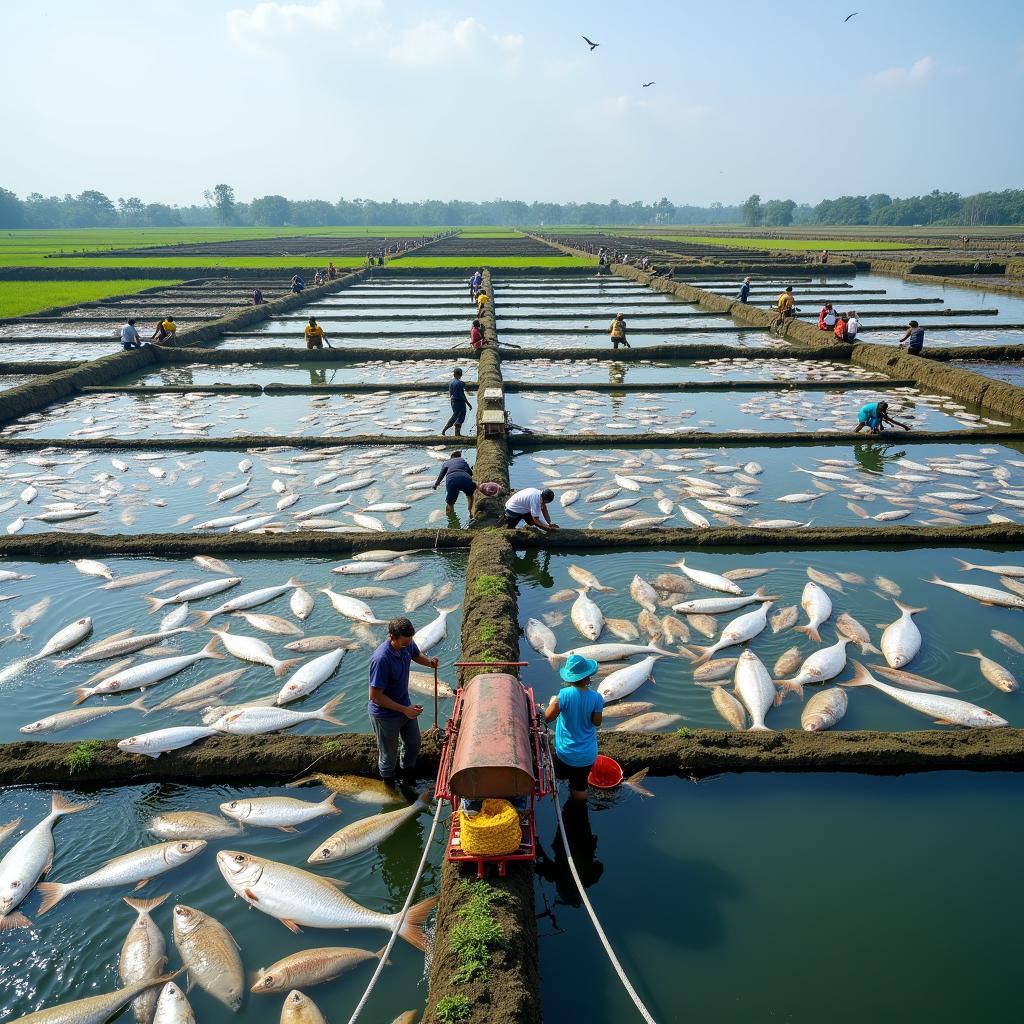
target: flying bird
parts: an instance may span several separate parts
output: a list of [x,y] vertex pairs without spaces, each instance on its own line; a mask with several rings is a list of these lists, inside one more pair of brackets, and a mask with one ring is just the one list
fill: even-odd
[[860,12],[854,12],[850,14],[844,19],[844,23],[848,22],[850,20]]
[[650,81],[642,84],[642,88],[647,88],[657,83],[653,81],[652,81]]
[[592,41],[584,35],[582,37],[589,47],[591,52],[601,44]]

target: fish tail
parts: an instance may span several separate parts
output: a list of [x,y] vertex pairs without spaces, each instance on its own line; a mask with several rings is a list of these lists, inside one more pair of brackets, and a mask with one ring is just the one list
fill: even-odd
[[702,663],[710,656],[706,653],[710,648],[695,645],[690,647],[680,644],[678,646],[679,654],[688,660],[698,665]]
[[12,930],[31,927],[32,923],[31,920],[19,911],[15,911],[0,918],[0,933]]
[[76,813],[87,809],[93,805],[88,803],[76,804],[71,803],[61,792],[54,791],[51,796],[51,814],[57,814],[64,815]]
[[596,592],[601,593],[609,593],[614,592],[614,588],[601,585],[599,585],[593,588]]
[[132,909],[140,913],[152,911],[161,905],[168,899],[170,894],[168,893],[161,896],[150,899],[142,899],[127,897],[123,897],[124,902]]
[[655,797],[654,793],[642,785],[648,774],[649,769],[644,768],[623,781],[623,785],[632,790],[642,797]]
[[408,912],[404,923],[399,933],[400,937],[422,952],[427,950],[427,937],[422,927],[437,903],[437,898],[433,897],[412,906]]
[[302,658],[296,658],[278,662],[273,668],[275,678],[280,678],[287,674],[292,668],[303,660]]
[[776,699],[777,705],[781,703],[785,696],[791,693],[797,695],[802,701],[804,694],[802,684],[789,680],[774,680],[779,689]]
[[141,696],[128,704],[124,705],[125,708],[129,708],[137,710],[143,714],[148,714],[151,709],[147,708],[144,703],[144,697]]
[[325,722],[341,727],[344,723],[336,719],[333,715],[345,694],[339,694],[322,707],[318,713],[318,717]]
[[[387,949],[387,944],[378,950],[374,951],[372,955],[379,959],[382,959]],[[389,959],[386,963],[388,965],[392,964]]]
[[967,571],[972,570],[977,568],[977,566],[965,560],[955,556],[953,556],[955,561],[959,563],[962,571]]
[[978,658],[979,659],[985,657],[979,649],[975,649],[970,651],[956,651],[955,653],[965,656]]
[[863,642],[859,644],[862,654],[866,655],[869,654],[882,654],[881,650],[869,642]]
[[67,885],[63,883],[57,883],[39,882],[36,887],[40,892],[42,896],[42,901],[37,912],[38,916],[42,916],[59,903],[67,894]]
[[855,661],[850,661],[854,671],[854,678],[843,682],[839,685],[846,686],[869,686],[874,684],[873,678],[863,665]]
[[459,609],[460,605],[457,604],[453,606],[445,608],[444,607],[432,606],[439,614],[449,614],[453,613]]
[[339,814],[343,812],[335,806],[335,801],[338,795],[336,791],[332,791],[326,799],[322,803],[326,809],[326,813],[335,814]]
[[53,659],[53,665],[57,670],[62,670],[70,665],[74,664],[74,660],[67,660]]
[[303,582],[293,575],[287,582],[290,587],[294,588],[298,588],[304,586]]
[[216,614],[216,612],[210,611],[196,611],[194,613],[198,621],[198,626],[205,626]]
[[310,783],[314,783],[326,784],[324,775],[317,773],[300,778],[286,784],[286,788],[293,788],[305,785]]
[[745,731],[768,731],[770,732],[774,730],[764,725],[752,725]]
[[821,638],[817,628],[808,624],[807,626],[798,626],[794,627],[795,631],[800,632],[808,636],[814,643],[821,643]]
[[433,795],[433,785],[427,785],[418,794],[416,803],[423,807],[428,807],[431,803]]
[[153,597],[145,594],[144,599],[149,606],[149,614],[152,614],[160,610],[166,604],[171,602],[167,600]]
[[200,653],[204,654],[204,657],[219,660],[224,660],[225,655],[217,651],[217,646],[219,642],[219,635],[214,635],[205,646]]
[[911,614],[921,613],[928,610],[926,607],[911,607],[902,603],[898,600],[893,600],[897,607],[902,613]]

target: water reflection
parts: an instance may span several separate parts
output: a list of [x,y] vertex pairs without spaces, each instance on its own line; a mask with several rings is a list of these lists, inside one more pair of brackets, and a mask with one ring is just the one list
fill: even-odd
[[[604,871],[604,864],[597,859],[598,840],[590,825],[588,804],[575,800],[570,796],[563,807],[562,812],[568,846],[584,888],[589,889],[599,881]],[[556,905],[579,907],[582,902],[570,870],[564,841],[557,827],[551,844],[553,857],[549,857],[542,848],[538,847],[537,873],[556,887]]]
[[906,457],[907,453],[905,449],[896,449],[895,445],[889,442],[868,441],[854,444],[853,453],[859,467],[867,472],[878,475],[883,475],[885,463],[893,463]]

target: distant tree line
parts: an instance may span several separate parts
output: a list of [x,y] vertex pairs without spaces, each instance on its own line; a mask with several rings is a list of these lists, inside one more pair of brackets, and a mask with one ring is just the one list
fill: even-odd
[[31,193],[23,199],[0,187],[0,229],[33,228],[221,226],[298,227],[347,226],[467,226],[491,224],[562,226],[573,225],[744,224],[748,226],[783,227],[793,225],[972,225],[1024,223],[1024,189],[966,195],[936,191],[924,196],[894,198],[884,194],[830,198],[814,206],[785,199],[762,200],[756,193],[736,207],[716,202],[707,207],[674,204],[664,197],[657,202],[560,203],[526,202],[499,199],[483,202],[428,200],[410,203],[341,198],[334,203],[323,200],[290,200],[280,195],[266,195],[245,203],[237,201],[233,187],[222,182],[204,194],[204,204],[183,206],[144,202],[137,197],[112,199],[95,189],[61,197]]

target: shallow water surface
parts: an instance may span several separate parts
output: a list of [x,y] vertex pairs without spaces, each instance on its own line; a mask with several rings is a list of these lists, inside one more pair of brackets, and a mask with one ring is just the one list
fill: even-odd
[[[277,1024],[285,995],[253,995],[247,992],[258,970],[303,949],[335,945],[377,950],[388,941],[385,929],[308,929],[295,936],[277,921],[235,898],[216,866],[216,852],[226,849],[238,850],[303,868],[314,846],[346,824],[378,812],[377,806],[337,800],[340,814],[316,818],[293,833],[250,827],[237,837],[210,840],[204,850],[188,862],[156,878],[136,894],[124,886],[70,895],[28,929],[5,932],[6,955],[0,970],[0,1012],[16,1015],[120,988],[117,966],[121,946],[137,915],[121,899],[130,896],[145,899],[169,896],[151,915],[165,936],[171,971],[182,964],[171,935],[172,911],[178,902],[199,909],[224,925],[239,945],[247,986],[240,1018],[260,1024]],[[218,804],[240,798],[280,795],[316,802],[330,794],[322,785],[293,790],[278,786],[212,786],[146,785],[66,794],[72,802],[89,804],[88,809],[61,819],[54,828],[56,852],[50,881],[68,881],[82,877],[115,856],[162,841],[148,834],[147,823],[157,813],[195,809],[218,815]],[[347,895],[373,910],[396,914],[401,908],[429,830],[429,818],[423,814],[373,850],[312,871],[326,877],[345,878]],[[367,1010],[373,1020],[389,1020],[426,1000],[423,954],[399,940]],[[326,984],[310,987],[306,992],[331,1019],[346,1017],[355,1007],[376,966],[372,960]],[[24,828],[36,824],[51,808],[48,791],[8,790],[3,797],[7,817],[24,816]],[[187,996],[199,1020],[233,1020],[231,1011],[197,986]],[[441,847],[434,847],[419,893],[425,898],[437,892]],[[35,922],[40,897],[34,891],[21,908]],[[176,981],[185,990],[184,977]]]
[[[1016,1012],[1016,923],[1024,909],[1014,858],[1004,856],[1019,843],[1019,820],[1006,812],[1024,797],[1024,779],[1014,774],[939,773],[898,777],[763,774],[727,775],[695,785],[679,779],[648,780],[656,798],[643,801],[623,790],[611,799],[593,799],[588,823],[573,830],[573,849],[591,900],[630,979],[657,1020],[722,1022],[785,1021],[801,1024],[923,1020],[948,1024],[1013,1017]],[[564,868],[553,867],[541,890],[555,916],[539,918],[544,1019],[612,1024],[640,1019],[608,963]],[[540,837],[551,854],[555,815],[547,805]]]
[[[956,558],[980,565],[1021,564],[1020,553],[946,548],[887,551],[853,550],[729,552],[718,549],[601,551],[575,555],[528,551],[519,556],[519,615],[522,628],[530,618],[546,620],[556,637],[556,652],[564,653],[589,643],[572,624],[570,611],[580,585],[568,572],[570,565],[582,566],[612,591],[589,593],[606,618],[632,620],[641,638],[628,642],[646,644],[648,632],[637,623],[642,608],[629,594],[634,574],[650,581],[662,573],[680,574],[674,566],[681,558],[692,568],[720,574],[740,568],[771,569],[763,575],[737,582],[745,595],[760,587],[777,598],[770,614],[795,605],[800,626],[809,620],[799,608],[809,566],[838,580],[844,591],[826,590],[833,604],[832,616],[820,627],[821,647],[837,643],[836,618],[846,611],[865,627],[877,648],[883,628],[900,617],[895,601],[876,580],[894,582],[902,604],[922,610],[913,617],[924,639],[920,651],[905,669],[955,688],[953,696],[982,706],[1017,726],[1024,725],[1024,697],[999,691],[981,675],[978,660],[957,652],[979,650],[1018,676],[1024,671],[1024,656],[1009,650],[990,635],[993,629],[1019,638],[1024,611],[983,605],[968,597],[927,581],[936,574],[944,581],[1001,588],[997,574],[978,570],[964,571]],[[696,685],[692,660],[684,656],[659,660],[654,667],[654,683],[644,682],[626,700],[652,702],[656,711],[683,716],[682,727],[731,728],[717,715],[709,686]],[[871,687],[849,688],[849,708],[837,729],[910,730],[935,728],[932,721]],[[781,654],[795,645],[804,659],[820,646],[791,627],[775,633],[769,625],[748,645],[771,672]],[[662,591],[664,603],[654,612],[661,632],[665,615],[674,615],[689,635],[689,650],[714,644],[685,613],[672,612],[671,605],[688,600],[724,596],[695,584],[691,592],[678,597]],[[545,701],[561,684],[547,660],[522,639],[520,652],[538,698]],[[792,694],[766,714],[766,724],[773,729],[799,728],[803,703]],[[838,682],[853,679],[853,659],[870,666],[887,664],[878,653],[863,653],[851,643]],[[733,619],[752,610],[748,607],[716,615],[715,637]],[[715,658],[738,658],[741,647],[729,647]],[[598,642],[619,642],[615,634],[606,627]],[[864,583],[839,580],[837,574],[853,572]],[[679,647],[661,638],[658,644],[672,653]],[[805,699],[822,686],[807,685]],[[723,683],[731,688],[731,675]]]

